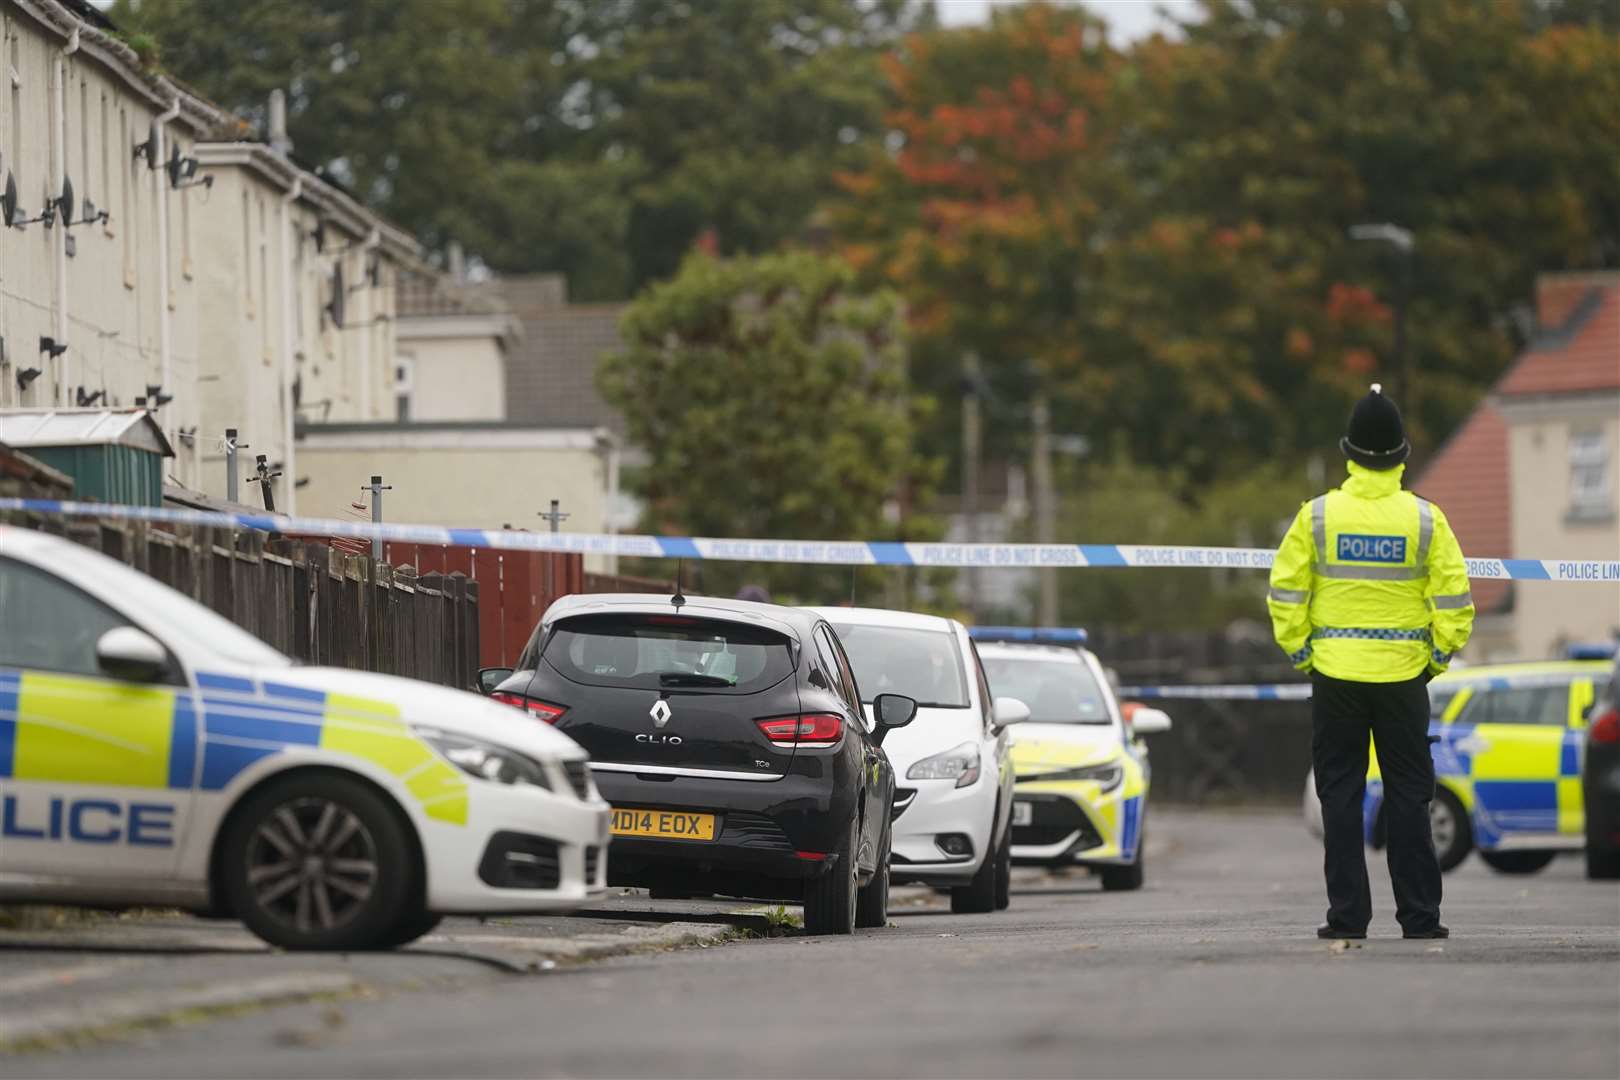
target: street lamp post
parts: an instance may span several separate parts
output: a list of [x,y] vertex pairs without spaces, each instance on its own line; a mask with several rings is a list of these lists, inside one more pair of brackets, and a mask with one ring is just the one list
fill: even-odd
[[1415,244],[1413,235],[1409,230],[1390,223],[1353,225],[1349,230],[1351,240],[1388,244],[1400,255],[1400,266],[1394,301],[1393,353],[1392,362],[1395,378],[1395,398],[1406,407],[1409,415],[1415,415],[1416,404],[1407,363],[1406,334],[1405,330],[1406,312],[1412,281],[1412,260]]

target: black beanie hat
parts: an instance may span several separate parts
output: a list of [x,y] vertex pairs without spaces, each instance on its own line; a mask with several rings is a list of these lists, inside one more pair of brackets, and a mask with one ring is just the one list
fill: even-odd
[[1401,415],[1397,406],[1383,395],[1381,384],[1373,383],[1370,392],[1357,403],[1351,415],[1346,434],[1340,441],[1340,448],[1347,458],[1369,469],[1384,470],[1393,468],[1405,462],[1410,452]]

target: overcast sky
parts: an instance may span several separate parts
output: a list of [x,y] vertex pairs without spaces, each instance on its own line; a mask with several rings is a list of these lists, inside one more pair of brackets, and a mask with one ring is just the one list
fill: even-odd
[[[1180,17],[1186,17],[1196,10],[1195,0],[1078,0],[1109,22],[1111,39],[1117,46],[1152,33],[1156,29],[1167,29],[1169,24],[1157,12],[1161,7]],[[991,8],[999,3],[1011,3],[1017,0],[936,0],[942,21],[947,25],[971,24],[985,21]]]

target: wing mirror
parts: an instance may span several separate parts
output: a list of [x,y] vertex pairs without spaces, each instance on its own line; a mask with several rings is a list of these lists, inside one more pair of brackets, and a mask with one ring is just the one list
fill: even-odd
[[900,728],[907,725],[914,719],[919,705],[915,699],[895,693],[884,693],[877,696],[873,704],[875,716],[880,729]]
[[1170,716],[1162,710],[1137,704],[1130,714],[1130,723],[1134,734],[1139,735],[1157,734],[1167,732],[1172,728],[1172,722]]
[[514,669],[510,667],[490,667],[480,669],[477,676],[477,686],[478,692],[486,696],[491,694],[508,678],[513,674]]
[[1009,697],[996,697],[993,704],[993,723],[996,728],[1003,728],[1028,721],[1031,715],[1029,707],[1021,700]]
[[169,655],[163,646],[148,634],[132,626],[124,626],[109,630],[100,637],[96,645],[96,654],[99,667],[110,677],[131,682],[155,682],[169,670]]

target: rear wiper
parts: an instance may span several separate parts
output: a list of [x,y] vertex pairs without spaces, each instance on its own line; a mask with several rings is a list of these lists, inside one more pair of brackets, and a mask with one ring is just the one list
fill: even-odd
[[659,674],[659,681],[662,686],[711,687],[724,688],[731,688],[734,684],[732,680],[724,677],[704,674],[679,672],[664,672]]

